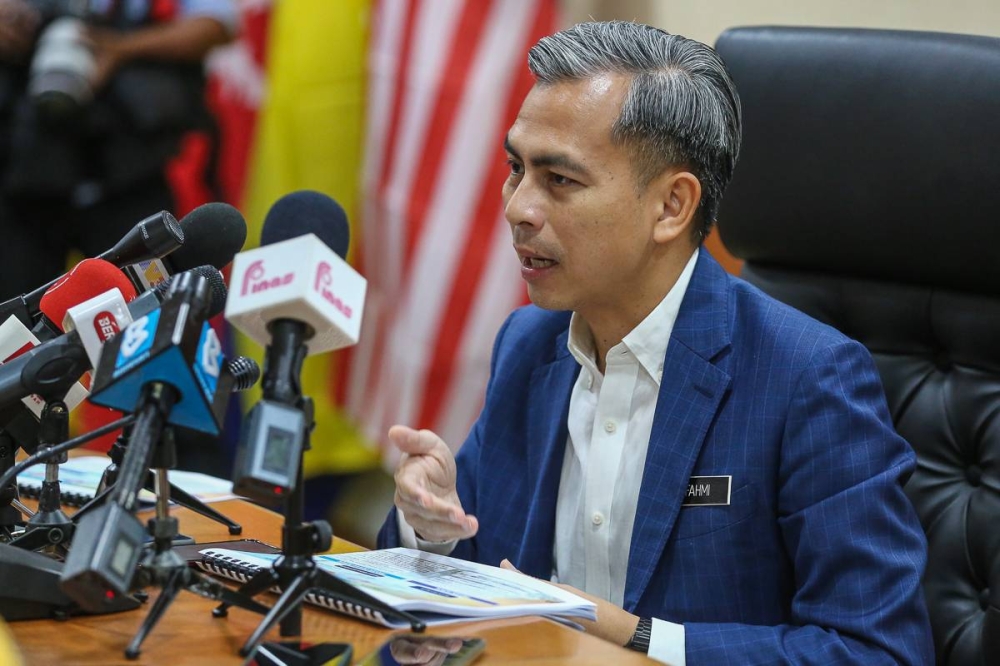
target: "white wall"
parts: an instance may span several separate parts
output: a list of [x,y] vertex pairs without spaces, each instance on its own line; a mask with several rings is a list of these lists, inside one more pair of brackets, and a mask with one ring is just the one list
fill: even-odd
[[567,23],[588,20],[589,15],[598,20],[616,18],[644,21],[676,33],[711,44],[728,27],[748,25],[784,25],[841,26],[905,29],[966,33],[1000,36],[1000,0],[563,0],[563,13]]

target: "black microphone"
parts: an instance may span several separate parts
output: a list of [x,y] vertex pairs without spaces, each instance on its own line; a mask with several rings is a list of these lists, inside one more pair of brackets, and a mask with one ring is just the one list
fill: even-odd
[[96,257],[109,262],[120,268],[142,261],[163,257],[183,246],[186,241],[182,226],[169,212],[161,211],[142,220],[117,243],[111,248]]
[[202,205],[192,211],[179,222],[184,235],[184,244],[168,255],[138,262],[124,269],[139,291],[146,291],[163,282],[171,276],[196,267],[208,265],[220,269],[229,264],[236,253],[242,249],[247,233],[245,220],[237,209],[224,203],[215,202]]
[[[97,257],[105,260],[121,268],[133,263],[151,260],[164,256],[180,247],[184,242],[184,234],[177,220],[168,212],[162,211],[140,221],[114,246]],[[32,327],[39,314],[39,302],[48,289],[61,278],[58,277],[28,293],[14,297],[0,304],[0,322],[5,321],[12,316],[16,317],[28,328]]]
[[[225,279],[217,268],[211,265],[204,265],[184,271],[204,277],[207,281],[210,297],[207,313],[208,318],[213,317],[223,311],[226,303],[227,291]],[[175,275],[170,278],[157,284],[152,288],[144,292],[128,304],[128,310],[133,319],[137,319],[159,308],[164,300],[173,282],[179,276]]]

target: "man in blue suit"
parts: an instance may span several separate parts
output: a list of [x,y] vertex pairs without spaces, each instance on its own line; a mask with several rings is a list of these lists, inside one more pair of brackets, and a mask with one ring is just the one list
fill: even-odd
[[920,582],[925,562],[924,535],[901,487],[916,464],[910,447],[893,430],[875,367],[864,347],[730,276],[701,247],[736,162],[742,121],[736,90],[719,56],[705,45],[646,26],[615,22],[583,24],[539,41],[528,57],[536,81],[506,139],[510,173],[503,191],[506,215],[533,305],[513,312],[497,336],[484,409],[456,459],[434,433],[395,426],[388,436],[405,454],[396,475],[396,505],[380,535],[380,547],[408,545],[523,571],[574,588],[598,602],[598,618],[587,631],[674,664],[783,663],[930,664],[934,652]]

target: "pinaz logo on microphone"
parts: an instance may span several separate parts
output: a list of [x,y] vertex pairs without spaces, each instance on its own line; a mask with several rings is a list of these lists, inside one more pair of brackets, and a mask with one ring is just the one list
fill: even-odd
[[316,277],[314,283],[314,290],[318,293],[328,302],[349,319],[352,317],[352,308],[331,292],[330,288],[333,282],[331,265],[325,261],[321,261],[318,266]]
[[290,284],[294,280],[295,274],[292,272],[268,279],[265,275],[264,261],[261,259],[251,263],[247,268],[243,277],[241,289],[241,295],[244,296],[250,293],[258,293],[265,290]]
[[227,320],[261,345],[270,344],[269,322],[284,318],[306,323],[314,332],[308,343],[308,354],[315,354],[356,344],[360,331],[367,284],[364,278],[316,236],[311,233],[237,254],[233,262],[232,275],[239,287],[229,292],[226,307]]

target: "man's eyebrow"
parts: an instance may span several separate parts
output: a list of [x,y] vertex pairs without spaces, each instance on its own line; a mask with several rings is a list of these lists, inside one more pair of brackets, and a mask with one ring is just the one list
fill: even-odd
[[[536,156],[531,159],[531,165],[535,167],[556,167],[574,172],[583,175],[590,175],[589,171],[586,167],[572,159],[566,155],[557,153],[551,154],[544,154]],[[521,156],[511,143],[508,135],[504,140],[504,149],[516,159],[523,161]]]

